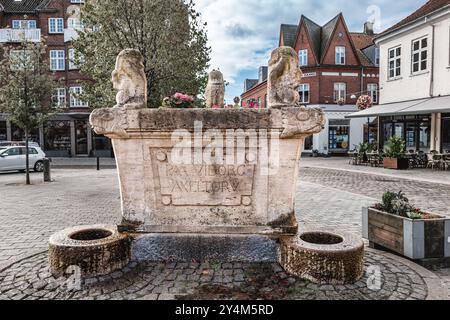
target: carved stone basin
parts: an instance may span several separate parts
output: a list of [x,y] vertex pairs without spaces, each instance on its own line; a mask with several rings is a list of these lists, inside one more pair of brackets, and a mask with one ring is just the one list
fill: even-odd
[[[293,235],[297,233],[297,224],[294,212],[294,197],[298,171],[298,165],[305,137],[321,130],[324,122],[322,110],[294,107],[257,110],[166,109],[129,109],[115,108],[95,110],[91,116],[91,123],[97,133],[106,135],[112,139],[119,173],[122,202],[123,224],[129,231],[155,233],[236,234]],[[184,155],[187,161],[179,163],[178,155]]]

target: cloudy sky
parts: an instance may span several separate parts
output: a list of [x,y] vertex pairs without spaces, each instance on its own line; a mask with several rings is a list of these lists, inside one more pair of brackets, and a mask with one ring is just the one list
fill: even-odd
[[226,101],[230,104],[235,96],[240,96],[243,90],[243,83],[245,78],[257,78],[257,70],[259,66],[267,64],[270,51],[278,45],[280,24],[298,24],[301,14],[305,15],[317,23],[322,25],[342,11],[350,31],[362,31],[364,21],[376,21],[376,31],[381,31],[410,14],[426,2],[426,0],[283,0],[195,0],[197,9],[202,15],[202,20],[207,22],[209,42],[212,49],[211,60],[211,68],[219,68],[224,74],[225,80],[229,82],[226,91]]

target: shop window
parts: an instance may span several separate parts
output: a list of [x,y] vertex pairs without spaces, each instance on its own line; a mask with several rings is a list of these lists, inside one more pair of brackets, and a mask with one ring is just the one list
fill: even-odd
[[44,133],[45,135],[45,151],[63,151],[68,153],[66,154],[70,154],[71,146],[71,134],[70,121],[50,121],[46,124]]
[[442,147],[444,151],[450,151],[450,114],[445,114],[447,115],[443,115],[442,132]]
[[349,121],[345,120],[330,120],[329,131],[329,147],[330,151],[335,152],[348,152],[350,145],[350,125]]
[[[12,141],[20,142],[25,141],[25,135],[24,130],[19,127],[13,123],[12,122],[11,127]],[[33,129],[29,134],[29,141],[39,143],[39,130],[37,129]]]

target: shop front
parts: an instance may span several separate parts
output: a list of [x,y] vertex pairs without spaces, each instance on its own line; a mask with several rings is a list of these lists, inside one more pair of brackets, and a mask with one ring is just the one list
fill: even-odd
[[353,119],[371,117],[378,117],[379,121],[378,143],[381,150],[385,149],[391,137],[399,137],[405,141],[407,151],[418,151],[429,152],[431,151],[444,152],[450,151],[450,95],[440,97],[421,99],[381,105],[349,115],[347,118]]
[[441,137],[442,143],[442,150],[445,152],[450,152],[450,113],[448,113],[442,115],[442,139]]
[[[48,157],[113,157],[111,141],[107,137],[97,135],[92,131],[88,121],[89,117],[88,113],[83,114],[77,113],[75,114],[59,114],[54,116],[37,130],[33,130],[30,134],[30,141],[36,142],[41,146]],[[7,120],[6,114],[0,114],[0,141],[25,141],[24,131],[16,125]]]
[[348,154],[348,152],[364,141],[364,126],[367,125],[367,119],[346,119],[346,116],[356,111],[357,110],[356,106],[344,105],[345,106],[329,105],[312,106],[314,107],[319,107],[325,111],[326,121],[325,129],[320,133],[313,136],[312,141],[307,141],[306,145],[321,154],[339,156]]
[[397,137],[403,139],[406,143],[407,150],[429,152],[431,145],[431,115],[412,115],[408,116],[380,117],[380,123],[382,130],[380,145],[381,149],[385,149],[391,137]]

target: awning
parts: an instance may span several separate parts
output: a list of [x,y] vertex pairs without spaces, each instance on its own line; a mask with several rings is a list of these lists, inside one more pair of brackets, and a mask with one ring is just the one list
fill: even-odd
[[441,97],[438,97],[426,99],[414,100],[403,102],[380,105],[358,112],[350,114],[345,118],[362,118],[384,116],[394,116],[413,115],[437,113],[450,113],[450,96],[445,96]]

